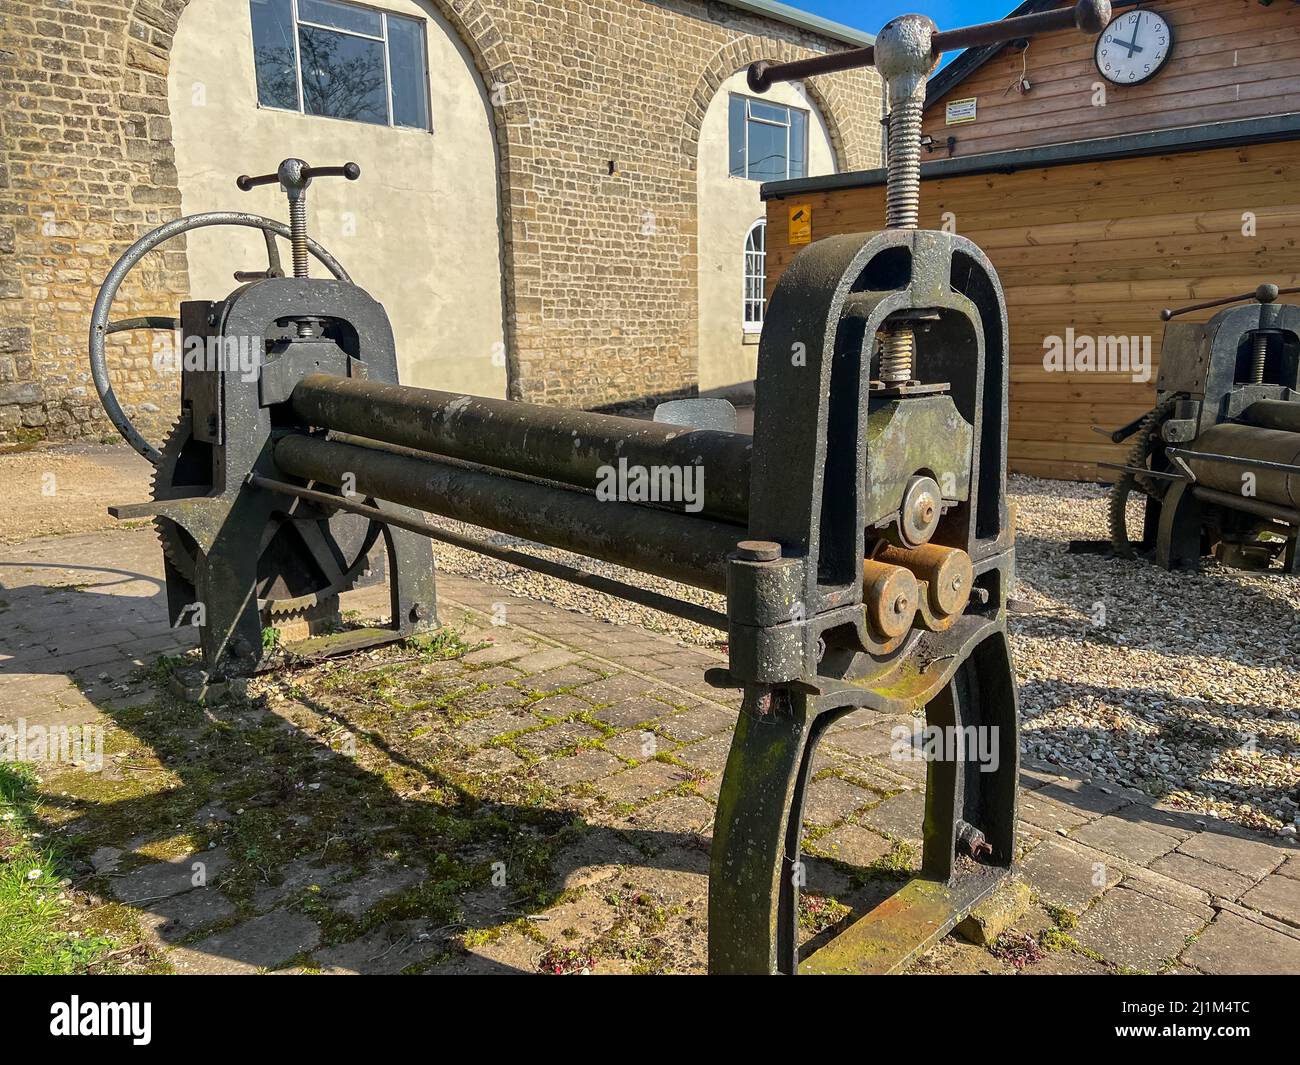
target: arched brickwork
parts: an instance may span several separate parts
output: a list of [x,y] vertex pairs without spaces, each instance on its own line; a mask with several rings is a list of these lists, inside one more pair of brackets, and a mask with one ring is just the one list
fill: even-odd
[[[869,135],[873,129],[878,146],[879,92],[864,74],[805,80],[802,84],[809,97],[816,105],[826,125],[839,170],[860,169],[879,161],[872,153]],[[680,149],[684,168],[695,170],[701,128],[709,105],[724,82],[756,61],[786,62],[811,57],[816,53],[788,42],[747,36],[737,38],[720,49],[700,75],[684,106]]]

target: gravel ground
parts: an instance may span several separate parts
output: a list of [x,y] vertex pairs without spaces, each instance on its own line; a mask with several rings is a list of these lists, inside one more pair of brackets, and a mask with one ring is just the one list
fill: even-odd
[[0,448],[0,484],[12,505],[0,507],[0,543],[15,543],[37,536],[72,534],[125,527],[106,512],[109,505],[140,502],[149,498],[152,467],[124,443],[117,445],[80,444],[26,448]]
[[[1020,677],[1024,756],[1079,772],[1097,781],[1139,788],[1176,807],[1253,827],[1293,834],[1300,814],[1300,580],[1273,574],[1250,574],[1209,563],[1201,574],[1169,574],[1150,564],[1066,552],[1068,541],[1106,536],[1105,488],[1013,476],[1010,491],[1018,509],[1018,583],[1011,627],[1016,666]],[[606,620],[640,625],[694,644],[722,649],[724,634],[437,542],[434,551],[443,568]],[[718,609],[726,609],[719,596],[531,544],[534,552]],[[511,538],[440,520],[440,525],[502,544],[520,544]]]

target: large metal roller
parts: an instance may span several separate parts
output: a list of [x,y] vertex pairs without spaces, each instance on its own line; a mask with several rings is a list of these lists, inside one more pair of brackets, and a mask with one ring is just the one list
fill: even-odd
[[1261,400],[1250,405],[1242,414],[1242,419],[1246,424],[1268,429],[1282,430],[1293,433],[1300,433],[1300,404],[1292,400]]
[[587,492],[563,490],[441,462],[294,433],[277,441],[274,451],[275,463],[283,473],[337,487],[353,476],[358,494],[377,496],[443,516],[653,574],[712,591],[724,592],[726,556],[735,548],[739,531],[735,526],[619,502],[602,502]]
[[[1290,508],[1300,508],[1300,475],[1291,472],[1233,464],[1190,457],[1186,460],[1200,485],[1240,497],[1252,498]],[[1300,467],[1300,435],[1283,430],[1227,423],[1221,423],[1206,430],[1196,439],[1196,450],[1200,452]],[[1251,491],[1243,493],[1243,487],[1248,484]]]
[[[589,489],[596,485],[604,470],[626,467],[698,469],[702,474],[703,516],[741,523],[747,520],[752,440],[741,434],[678,427],[651,421],[472,396],[464,394],[316,374],[304,378],[292,392],[293,413],[309,424],[362,437]],[[669,509],[683,509],[682,501],[661,503]]]

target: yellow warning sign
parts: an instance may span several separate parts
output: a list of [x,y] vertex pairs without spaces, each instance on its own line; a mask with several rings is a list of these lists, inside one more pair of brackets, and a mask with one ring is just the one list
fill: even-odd
[[789,207],[789,230],[788,241],[789,245],[807,244],[811,242],[812,208],[810,204],[797,204]]

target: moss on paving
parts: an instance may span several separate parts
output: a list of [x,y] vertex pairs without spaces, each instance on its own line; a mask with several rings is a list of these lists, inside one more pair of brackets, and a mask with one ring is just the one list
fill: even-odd
[[[492,886],[494,863],[505,862],[511,907],[524,915],[553,904],[554,855],[587,832],[586,823],[564,805],[573,798],[528,777],[505,778],[476,773],[466,765],[466,748],[449,734],[465,716],[456,703],[487,686],[474,682],[475,669],[454,661],[474,646],[456,632],[445,630],[333,663],[301,667],[252,682],[249,693],[215,706],[187,704],[167,693],[164,679],[183,659],[161,659],[147,674],[159,692],[151,703],[107,710],[105,773],[66,768],[22,785],[33,828],[57,840],[57,850],[37,851],[23,838],[9,844],[0,872],[23,874],[35,867],[46,892],[13,892],[14,917],[0,940],[0,971],[85,971],[108,964],[129,972],[166,968],[142,943],[135,909],[103,900],[108,881],[89,867],[89,855],[104,845],[124,849],[119,872],[222,845],[231,861],[214,885],[237,907],[235,914],[182,940],[191,942],[252,915],[259,889],[278,883],[283,868],[296,860],[342,868],[336,885],[288,892],[279,902],[320,923],[323,945],[341,943],[392,921],[419,920],[434,928],[474,930],[464,911],[464,895]],[[359,917],[338,913],[330,893],[346,892],[348,880],[392,861],[416,869],[422,877],[413,887],[382,899]],[[593,746],[613,731],[583,715],[564,715],[596,727]],[[80,893],[87,901],[77,906],[49,901]],[[129,964],[102,960],[129,946]],[[51,887],[71,876],[71,890]]]
[[119,905],[99,903],[72,889],[73,864],[61,846],[38,830],[39,780],[31,767],[18,764],[0,764],[0,973],[11,975],[72,975],[129,971],[142,967],[142,950],[134,914]]

